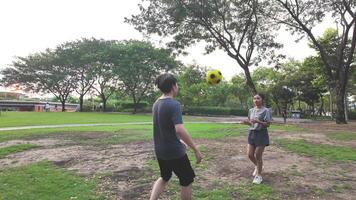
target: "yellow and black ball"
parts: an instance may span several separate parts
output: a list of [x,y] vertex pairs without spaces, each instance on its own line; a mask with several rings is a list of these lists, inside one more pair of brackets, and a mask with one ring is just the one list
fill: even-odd
[[220,71],[218,70],[209,70],[206,75],[206,81],[211,85],[215,85],[220,83],[222,79],[222,75]]

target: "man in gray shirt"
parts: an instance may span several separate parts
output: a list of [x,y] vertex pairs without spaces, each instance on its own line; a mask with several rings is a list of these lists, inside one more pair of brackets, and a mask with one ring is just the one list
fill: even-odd
[[173,171],[177,176],[181,186],[181,199],[190,200],[192,195],[192,183],[194,180],[195,174],[192,168],[186,153],[186,146],[189,146],[194,152],[198,164],[202,160],[202,155],[193,142],[191,136],[188,134],[183,125],[181,107],[179,102],[174,99],[178,92],[178,87],[176,78],[172,75],[167,73],[159,76],[156,80],[156,85],[163,94],[154,104],[152,109],[153,117],[153,133],[155,152],[160,169],[161,176],[155,183],[152,190],[150,199],[154,200],[158,199],[159,195],[164,191],[165,187],[170,179]]

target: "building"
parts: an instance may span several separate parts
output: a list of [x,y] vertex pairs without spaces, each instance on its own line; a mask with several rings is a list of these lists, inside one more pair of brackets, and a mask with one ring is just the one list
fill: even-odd
[[[40,101],[36,101],[6,100],[0,100],[0,110],[22,111],[24,111],[44,112],[45,110],[45,106],[47,102]],[[62,104],[58,102],[48,102],[49,106],[49,110],[47,111],[54,112],[61,112],[62,110]],[[79,106],[79,104],[74,104],[66,103],[65,106],[66,112],[74,112],[78,110]]]

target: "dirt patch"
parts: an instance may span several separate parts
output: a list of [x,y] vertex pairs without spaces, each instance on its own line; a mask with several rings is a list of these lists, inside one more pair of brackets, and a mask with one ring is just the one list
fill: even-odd
[[300,124],[300,128],[301,127],[306,129],[306,131],[300,132],[295,132],[291,133],[277,130],[269,133],[272,138],[287,139],[292,139],[294,140],[299,139],[303,139],[310,142],[317,144],[323,144],[339,146],[346,146],[356,148],[356,141],[354,140],[349,141],[335,140],[328,137],[327,134],[338,132],[352,132],[356,134],[356,122],[351,122],[345,125],[339,125],[334,122],[324,122],[316,123],[312,123]]
[[19,166],[41,161],[46,160],[56,163],[60,166],[65,166],[70,170],[78,171],[78,173],[85,174],[104,173],[111,172],[130,167],[137,167],[142,168],[144,165],[146,160],[152,156],[153,152],[152,144],[143,142],[141,143],[137,143],[117,145],[107,146],[106,148],[102,148],[85,146],[69,146],[54,148],[49,148],[35,149],[10,155],[3,159],[0,159],[0,169]]
[[31,144],[35,145],[48,147],[49,146],[64,145],[70,143],[71,141],[66,140],[47,138],[43,138],[45,139],[29,140],[13,140],[0,143],[0,148],[8,147],[10,146],[22,144]]
[[[315,160],[310,157],[302,156],[282,150],[272,145],[267,147],[264,156],[264,169],[263,173],[264,179],[264,183],[272,186],[276,195],[282,199],[352,199],[354,195],[344,195],[344,193],[353,194],[355,189],[353,184],[356,180],[354,170],[356,163],[331,163],[321,160]],[[206,148],[206,156],[211,158],[207,162],[208,168],[197,170],[197,183],[204,188],[211,188],[214,181],[221,181],[231,184],[239,184],[252,181],[252,174],[254,167],[248,159],[246,155],[246,138],[241,137],[237,138],[232,138],[221,140],[199,140],[198,143]],[[343,192],[336,192],[334,187],[341,187]]]
[[151,172],[146,171],[144,168],[132,167],[124,169],[116,171],[109,175],[102,177],[99,186],[99,191],[104,194],[110,199],[145,199],[149,198],[148,195],[150,191],[153,180],[151,179],[147,179],[143,178],[148,176],[146,175]]
[[333,121],[322,121],[318,122],[308,123],[299,124],[299,126],[308,130],[308,131],[320,133],[321,132],[326,133],[331,132],[344,131],[348,132],[353,131],[353,133],[356,129],[356,121],[351,121],[347,124],[337,124]]
[[[213,158],[208,161],[209,170],[206,171],[204,176],[209,180],[220,179],[229,182],[236,183],[244,181],[252,181],[252,173],[254,169],[254,165],[249,160],[246,155],[246,145],[245,138],[232,138],[220,141],[216,140],[209,140],[199,141],[201,145],[207,148],[207,155]],[[310,158],[302,157],[285,152],[273,146],[271,146],[266,148],[264,155],[264,173],[276,173],[282,171],[284,171],[296,166],[301,170],[312,166]]]
[[67,133],[63,133],[57,134],[50,137],[53,137],[61,139],[67,139],[84,140],[91,140],[107,138],[113,136],[113,134],[104,132],[75,132],[73,133],[69,132]]
[[[111,137],[111,133],[93,132],[87,133],[67,133],[51,136],[52,138],[39,138],[35,140],[17,140],[0,143],[0,147],[23,143],[37,144],[43,147],[37,149],[33,149],[10,155],[0,160],[0,169],[14,167],[45,160],[51,161],[58,166],[77,172],[88,177],[99,177],[99,183],[98,190],[110,199],[148,199],[153,182],[158,178],[159,174],[148,169],[146,165],[147,161],[154,158],[153,146],[152,142],[135,142],[123,144],[100,146],[75,144],[75,139],[92,140]],[[307,131],[290,133],[281,131],[270,131],[271,139],[271,146],[267,147],[264,156],[264,169],[263,173],[264,183],[272,187],[275,195],[281,199],[324,199],[329,200],[340,199],[351,200],[356,196],[356,177],[356,162],[330,162],[323,160],[319,160],[285,151],[272,144],[275,139],[304,139],[316,143],[329,144],[341,146],[346,143],[330,140],[325,134],[338,131],[356,131],[356,123],[351,123],[347,125],[337,125],[333,122],[321,122],[319,123],[305,123],[298,125]],[[252,174],[254,167],[246,155],[246,136],[214,140],[202,139],[194,140],[204,151],[204,160],[195,170],[197,176],[194,184],[205,190],[215,189],[214,182],[218,181],[222,183],[237,185],[252,181]],[[172,199],[176,194],[165,192],[160,199]]]

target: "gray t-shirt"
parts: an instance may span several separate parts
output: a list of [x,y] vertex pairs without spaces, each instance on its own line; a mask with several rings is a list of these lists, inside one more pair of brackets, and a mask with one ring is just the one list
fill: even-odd
[[171,98],[164,99],[159,99],[154,103],[152,111],[153,115],[153,134],[155,151],[157,158],[165,160],[170,160],[180,158],[185,155],[185,148],[176,134],[175,125],[183,123],[182,118],[181,106],[179,102]]
[[[254,107],[249,110],[248,117],[249,121],[251,119],[257,119],[264,122],[270,122],[272,119],[272,115],[269,109],[265,107],[260,107],[262,108],[258,109]],[[263,125],[259,123],[254,123],[254,124],[250,126],[249,130],[256,130],[267,129],[267,126]]]

